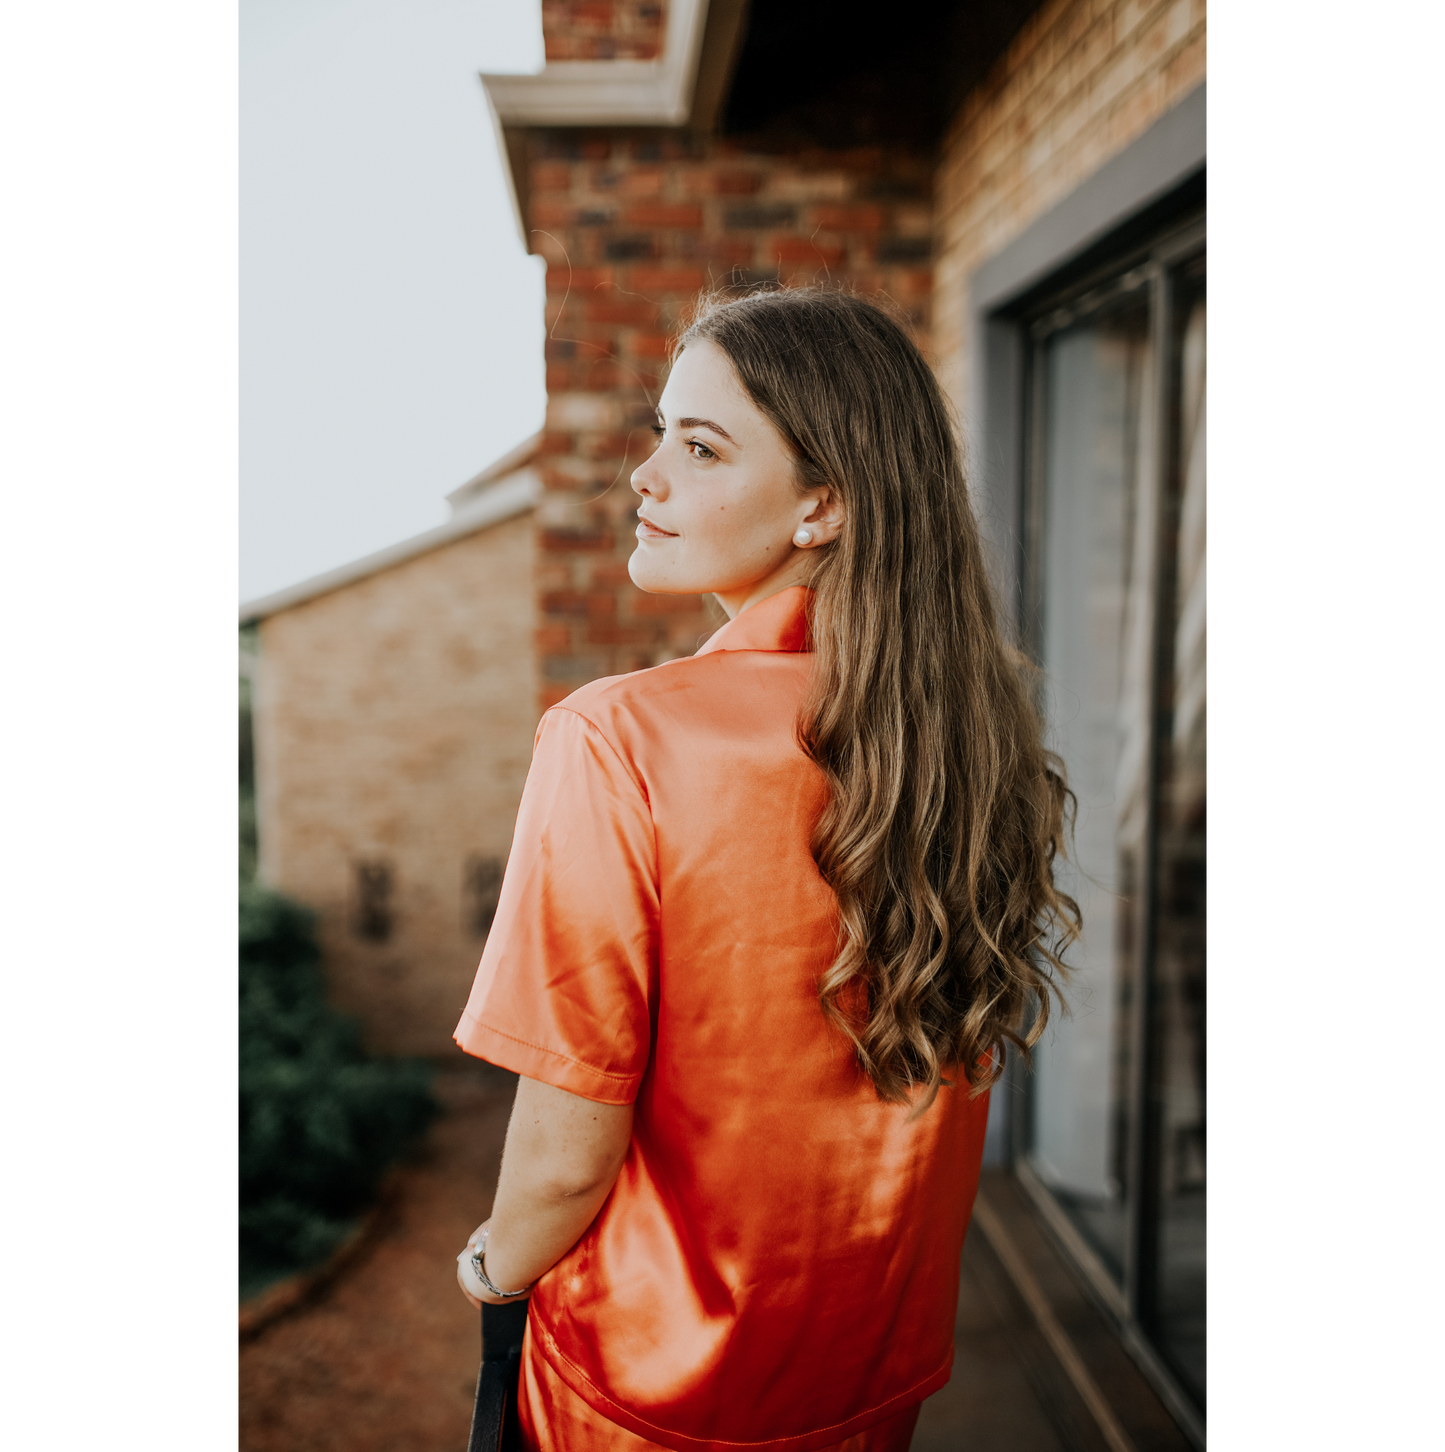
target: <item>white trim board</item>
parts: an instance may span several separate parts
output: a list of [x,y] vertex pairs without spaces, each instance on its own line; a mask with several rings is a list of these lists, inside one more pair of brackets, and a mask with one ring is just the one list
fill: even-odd
[[496,113],[503,125],[649,125],[680,126],[690,114],[709,0],[670,0],[662,57],[654,62],[597,60],[553,62],[534,75],[482,75],[482,79]]
[[523,469],[503,479],[476,496],[443,525],[326,572],[240,606],[239,619],[241,624],[259,620],[340,588],[530,510],[542,495],[541,477],[532,469]]
[[470,479],[448,493],[445,497],[454,513],[465,509],[489,487],[527,465],[536,453],[542,440],[543,431],[538,430]]

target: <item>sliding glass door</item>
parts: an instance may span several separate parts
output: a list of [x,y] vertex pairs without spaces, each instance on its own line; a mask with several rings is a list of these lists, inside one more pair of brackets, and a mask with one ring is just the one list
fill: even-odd
[[1046,305],[1028,319],[1022,619],[1042,673],[1041,692],[1052,747],[1064,758],[1078,805],[1074,844],[1064,877],[1085,918],[1067,1018],[1053,1021],[1036,1051],[1020,1148],[1025,1179],[1054,1205],[1089,1273],[1122,1317],[1136,1326],[1200,1410],[1204,1403],[1205,1120],[1204,1116],[1205,552],[1205,276],[1201,225],[1182,230]]

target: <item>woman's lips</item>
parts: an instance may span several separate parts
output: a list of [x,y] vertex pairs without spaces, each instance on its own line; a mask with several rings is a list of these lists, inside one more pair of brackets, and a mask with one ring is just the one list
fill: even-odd
[[638,540],[652,540],[676,538],[675,534],[662,530],[645,519],[640,519],[635,531]]

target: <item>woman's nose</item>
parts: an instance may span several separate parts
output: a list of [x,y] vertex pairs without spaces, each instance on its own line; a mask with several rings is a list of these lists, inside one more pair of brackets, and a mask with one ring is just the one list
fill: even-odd
[[665,483],[656,467],[656,455],[651,455],[636,468],[631,475],[631,488],[640,495],[660,498],[665,497],[666,490]]

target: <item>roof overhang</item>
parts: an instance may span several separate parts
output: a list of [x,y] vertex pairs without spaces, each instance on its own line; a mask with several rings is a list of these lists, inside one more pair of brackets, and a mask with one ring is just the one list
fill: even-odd
[[749,0],[671,0],[664,32],[663,53],[657,61],[607,60],[553,62],[531,75],[480,75],[519,239],[525,252],[533,251],[526,221],[526,167],[519,141],[528,128],[600,126],[682,127],[711,132],[720,114],[746,27]]
[[602,60],[553,62],[534,75],[485,75],[481,76],[500,123],[512,126],[574,126],[597,125],[682,126],[690,117],[709,0],[671,0],[665,30],[663,54],[657,61],[624,61]]

